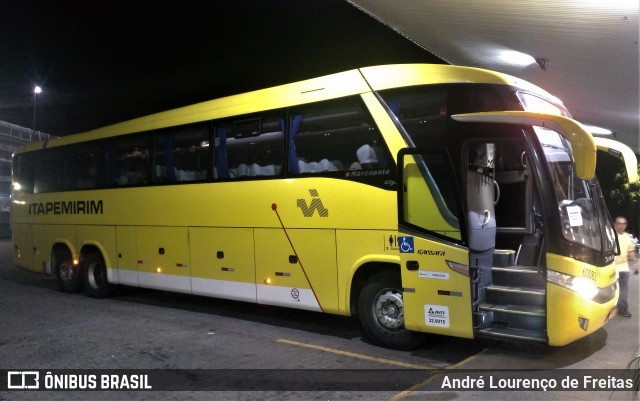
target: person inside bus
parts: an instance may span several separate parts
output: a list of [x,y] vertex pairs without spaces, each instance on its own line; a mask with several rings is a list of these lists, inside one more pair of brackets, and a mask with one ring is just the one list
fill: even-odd
[[378,163],[378,159],[374,149],[371,145],[365,144],[358,149],[356,153],[358,161],[362,167],[362,168],[366,169],[375,168]]
[[354,170],[369,169],[377,167],[378,161],[375,151],[371,145],[366,144],[358,148],[356,152],[357,159],[358,161],[351,164],[349,168],[350,170]]
[[[629,266],[629,262],[635,262],[637,258],[635,250],[635,245],[629,233],[626,232],[627,224],[627,219],[621,215],[615,218],[615,229],[618,235],[618,240],[620,248],[620,255],[615,256],[616,270],[618,276],[620,291],[619,299],[617,305],[618,311],[618,315],[628,318],[632,316],[628,310],[628,287],[630,270]],[[637,274],[637,268],[635,272]]]

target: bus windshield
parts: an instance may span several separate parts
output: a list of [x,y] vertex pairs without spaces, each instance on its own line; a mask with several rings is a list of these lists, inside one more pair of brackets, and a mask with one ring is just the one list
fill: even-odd
[[[417,86],[384,90],[379,93],[398,122],[407,145],[418,148],[446,148],[452,158],[457,177],[463,182],[465,173],[461,164],[464,157],[462,144],[469,138],[484,138],[488,141],[499,144],[506,140],[524,143],[528,130],[521,125],[499,124],[474,124],[464,125],[452,120],[450,116],[462,113],[473,113],[505,110],[543,112],[554,115],[569,116],[568,112],[561,103],[509,87],[494,85],[443,84],[439,85]],[[584,260],[591,260],[594,252],[609,258],[615,249],[615,234],[596,179],[586,180],[579,178],[570,142],[558,132],[540,127],[532,126],[545,154],[546,165],[542,170],[548,170],[553,190],[548,192],[556,208],[560,226],[552,229],[563,233],[559,235],[575,246],[568,249],[563,246],[554,251]],[[527,153],[526,146],[520,146],[518,152],[505,150],[498,155],[496,168],[498,185],[502,190],[518,184],[518,189],[512,193],[527,194],[530,204],[516,201],[524,206],[519,216],[526,216],[515,225],[508,219],[513,217],[513,207],[502,210],[498,227],[498,232],[532,232],[536,229],[535,216],[539,214],[533,194],[534,188],[525,177],[535,172],[527,172],[527,162],[503,164],[515,154]],[[444,199],[449,210],[456,210],[451,197]],[[505,174],[518,175],[520,182],[505,178]],[[506,207],[504,199],[497,207]],[[518,173],[523,171],[527,174],[521,177]],[[576,246],[587,252],[579,251]]]
[[575,174],[570,145],[567,140],[554,131],[539,127],[533,127],[543,148],[559,211],[562,233],[565,239],[598,251],[610,252],[615,248],[615,236],[612,229],[613,225],[610,218],[603,205],[599,186],[595,180],[588,181],[578,178]]

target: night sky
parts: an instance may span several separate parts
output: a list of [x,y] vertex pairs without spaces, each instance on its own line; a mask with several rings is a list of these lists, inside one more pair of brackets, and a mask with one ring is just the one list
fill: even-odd
[[441,62],[426,51],[343,0],[331,0],[135,1],[68,1],[2,0],[0,19],[0,120],[31,128],[33,124],[34,85],[41,85],[44,91],[36,100],[36,129],[55,135],[67,135],[152,113],[232,94],[248,91],[369,65],[411,62]]

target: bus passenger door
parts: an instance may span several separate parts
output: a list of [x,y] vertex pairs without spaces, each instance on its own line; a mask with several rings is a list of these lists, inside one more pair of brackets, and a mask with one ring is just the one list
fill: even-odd
[[402,185],[398,192],[399,230],[400,234],[398,244],[400,254],[405,318],[405,327],[410,330],[469,338],[473,338],[471,285],[469,275],[469,250],[463,246],[460,223],[461,200],[452,164],[446,149],[425,150],[403,149],[399,155],[400,176]]

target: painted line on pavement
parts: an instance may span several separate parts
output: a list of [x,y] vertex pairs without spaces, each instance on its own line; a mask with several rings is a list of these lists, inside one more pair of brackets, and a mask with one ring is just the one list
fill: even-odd
[[342,355],[358,359],[385,364],[406,368],[413,369],[429,370],[438,369],[437,367],[409,363],[383,358],[375,357],[367,355],[355,353],[313,344],[305,343],[284,339],[278,339],[277,342],[306,348],[318,350],[335,354]]
[[[387,400],[388,401],[399,401],[411,395],[430,383],[437,378],[443,375],[445,373],[440,373],[429,377],[423,381],[413,386],[408,389],[397,394]],[[472,355],[457,363],[449,366],[441,370],[445,371],[454,370],[466,364],[484,353],[489,349],[486,348],[475,354]]]

